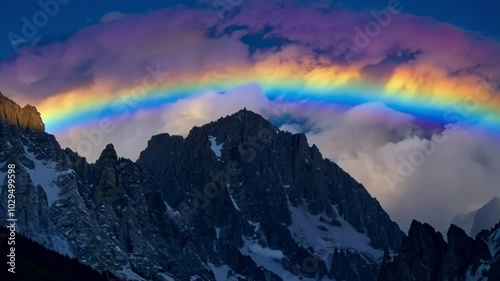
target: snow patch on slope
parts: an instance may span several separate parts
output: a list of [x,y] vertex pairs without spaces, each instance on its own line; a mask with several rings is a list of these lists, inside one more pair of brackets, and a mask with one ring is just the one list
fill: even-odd
[[215,227],[216,237],[218,240],[220,237],[221,228],[217,227]]
[[255,223],[249,220],[247,220],[249,224],[253,226],[254,227],[254,231],[257,232],[259,232],[261,228],[260,223]]
[[117,277],[118,277],[122,278],[126,280],[141,281],[148,281],[138,275],[128,267],[125,267],[121,270],[116,272]]
[[215,280],[218,281],[227,281],[228,279],[228,274],[231,268],[226,265],[222,265],[218,267],[211,263],[208,263],[209,266],[215,276]]
[[165,201],[164,200],[164,204],[166,208],[166,212],[169,218],[170,218],[176,221],[180,221],[182,218],[182,216],[178,210],[176,210],[169,206],[167,202]]
[[497,253],[500,249],[500,228],[497,229],[497,230],[490,235],[488,244],[490,252],[493,257],[495,257]]
[[[244,244],[242,248],[240,248],[240,252],[244,255],[251,257],[257,265],[262,267],[278,275],[278,276],[282,276],[288,273],[283,266],[281,262],[281,258],[279,259],[275,259],[271,256],[262,255],[262,253],[256,253],[251,250],[258,248],[257,245],[262,249],[266,249],[261,246],[256,241],[250,240],[244,238]],[[276,250],[268,249],[271,251],[275,251]],[[283,254],[280,250],[281,254],[282,258]]]
[[173,277],[168,274],[164,273],[159,273],[160,276],[166,281],[175,281],[175,279]]
[[49,207],[51,207],[55,201],[57,201],[60,197],[60,189],[55,183],[58,177],[58,176],[73,172],[71,170],[67,171],[59,172],[57,170],[57,164],[52,161],[45,161],[36,159],[36,155],[28,150],[26,146],[24,148],[25,154],[28,158],[34,162],[35,166],[33,170],[23,166],[26,170],[29,175],[32,182],[34,186],[40,185],[43,189],[46,194]]
[[228,192],[229,196],[232,202],[234,207],[237,211],[241,211],[241,210],[238,205],[232,194],[232,192],[230,188],[230,184],[228,184],[226,185]]
[[[306,278],[297,276],[293,274],[285,269],[282,263],[282,259],[285,258],[282,251],[264,247],[260,245],[257,241],[251,240],[244,237],[243,236],[244,244],[240,251],[243,255],[251,257],[254,262],[259,266],[264,268],[269,271],[277,275],[285,281],[313,281],[317,279]],[[331,279],[323,278],[323,280],[329,280]]]
[[484,280],[484,277],[482,275],[482,271],[484,270],[489,271],[490,267],[490,265],[486,262],[482,261],[482,263],[477,269],[474,275],[472,275],[471,269],[468,270],[466,274],[466,281],[479,281]]
[[218,145],[216,143],[216,137],[212,136],[209,136],[209,140],[211,143],[211,149],[218,158],[221,158],[221,151],[223,144],[224,143],[222,143]]
[[[332,256],[336,248],[343,249],[351,249],[364,254],[376,260],[382,259],[383,251],[372,248],[370,245],[371,240],[364,234],[360,233],[339,215],[337,219],[341,226],[334,226],[320,220],[322,216],[324,221],[328,218],[325,214],[321,214],[313,216],[308,212],[307,208],[302,206],[296,207],[289,202],[289,208],[292,220],[292,224],[288,227],[294,239],[303,247],[315,249],[316,253],[326,264],[329,270],[331,266]],[[336,207],[332,206],[336,212],[338,214]]]
[[250,252],[263,258],[265,258],[277,260],[281,260],[284,256],[282,251],[280,250],[276,250],[269,248],[265,248],[260,245],[261,244],[255,243],[247,243],[246,246]]

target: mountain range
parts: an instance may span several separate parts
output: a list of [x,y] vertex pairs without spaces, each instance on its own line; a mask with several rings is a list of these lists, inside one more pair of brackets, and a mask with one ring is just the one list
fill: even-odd
[[498,280],[500,234],[497,226],[473,239],[457,226],[450,227],[446,241],[432,227],[415,221],[407,236],[365,188],[335,163],[324,158],[316,145],[309,145],[305,135],[281,131],[261,116],[245,109],[200,127],[194,127],[185,137],[166,134],[153,135],[136,162],[120,157],[112,144],[106,145],[97,162],[91,163],[69,148],[61,148],[54,136],[45,132],[45,126],[36,108],[29,105],[23,108],[0,93],[0,219],[4,225],[7,219],[7,201],[6,176],[8,164],[16,164],[16,215],[19,232],[48,248],[88,265],[101,272],[110,272],[122,280],[343,280],[351,281],[398,280]]
[[466,231],[470,236],[474,237],[480,232],[485,229],[488,229],[494,226],[500,219],[500,198],[496,197],[480,208],[474,211],[470,212],[466,214],[458,215],[453,219],[452,223],[460,227]]

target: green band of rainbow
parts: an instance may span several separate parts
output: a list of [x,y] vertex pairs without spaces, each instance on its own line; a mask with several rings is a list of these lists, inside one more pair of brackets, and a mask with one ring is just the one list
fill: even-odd
[[220,82],[198,83],[191,84],[187,83],[155,89],[138,94],[134,93],[118,94],[119,98],[109,98],[73,107],[71,110],[42,114],[46,125],[47,131],[55,134],[63,132],[76,124],[85,124],[97,122],[103,118],[113,119],[123,115],[141,110],[153,110],[161,107],[166,104],[175,102],[180,99],[199,94],[205,90],[226,91],[243,84],[256,83],[261,87],[264,94],[271,100],[284,103],[308,102],[318,104],[339,105],[347,108],[369,102],[380,102],[392,109],[413,115],[419,120],[440,124],[457,123],[463,123],[468,125],[479,124],[482,129],[496,134],[500,133],[500,109],[495,94],[485,90],[481,95],[471,95],[466,98],[462,97],[452,97],[451,93],[438,95],[419,92],[418,94],[393,91],[372,85],[358,83],[336,85],[316,83],[314,84],[292,79],[278,81],[262,78],[258,80],[246,79],[233,79]]

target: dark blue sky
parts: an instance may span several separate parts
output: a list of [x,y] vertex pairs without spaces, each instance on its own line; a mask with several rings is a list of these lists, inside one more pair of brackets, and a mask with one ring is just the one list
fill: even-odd
[[[181,3],[192,7],[197,2],[205,2],[208,6],[213,1],[200,1],[190,0],[186,1],[168,0],[59,0],[69,2],[60,6],[59,12],[49,19],[46,25],[42,26],[37,33],[40,38],[38,45],[67,38],[85,26],[96,24],[102,16],[111,11],[118,11],[124,13],[146,13],[152,10],[157,10],[164,7],[177,5]],[[500,2],[492,0],[478,0],[474,1],[464,0],[451,1],[447,0],[400,0],[405,13],[410,13],[420,16],[431,17],[437,20],[451,23],[465,29],[479,32],[484,35],[500,39]],[[22,37],[23,17],[33,20],[33,16],[42,9],[38,3],[40,0],[0,0],[0,61],[14,54],[14,49],[11,44],[8,35],[13,33]],[[388,0],[340,0],[331,2],[333,6],[360,11],[368,11],[374,9],[381,9],[387,6]],[[57,0],[41,0],[43,3]]]
[[[157,10],[167,6],[176,1],[162,0],[141,0],[137,1],[127,0],[105,0],[101,1],[91,0],[63,0],[69,3],[60,6],[59,12],[49,19],[46,25],[39,29],[39,34],[42,39],[41,44],[51,41],[64,39],[70,36],[85,26],[96,24],[102,16],[111,11],[119,11],[123,13],[146,13],[151,10]],[[4,58],[14,53],[14,50],[7,35],[12,32],[18,35],[22,35],[22,28],[24,24],[21,18],[25,17],[32,21],[34,14],[42,10],[38,0],[0,0],[0,16],[2,23],[0,26],[0,58]],[[51,0],[41,0],[43,2],[51,2]]]

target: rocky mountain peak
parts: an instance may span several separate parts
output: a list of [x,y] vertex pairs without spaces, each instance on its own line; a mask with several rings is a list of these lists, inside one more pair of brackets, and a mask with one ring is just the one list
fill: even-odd
[[451,223],[458,226],[466,231],[466,233],[472,237],[474,237],[483,230],[489,229],[495,225],[500,219],[500,198],[495,197],[487,203],[480,208],[465,214],[459,214],[453,219]]
[[101,160],[110,159],[116,162],[118,157],[115,149],[113,145],[114,144],[107,144],[105,148],[102,152],[99,158]]
[[207,131],[207,128],[210,132],[212,128],[216,127],[220,130],[225,129],[226,133],[239,133],[245,135],[250,135],[266,129],[268,129],[275,132],[279,130],[274,125],[259,114],[244,108],[235,113],[234,114],[219,118],[219,119],[203,126]]
[[492,277],[498,274],[496,265],[497,261],[493,260],[487,243],[480,239],[474,239],[468,236],[464,230],[455,225],[451,225],[447,233],[447,242],[445,242],[441,234],[429,225],[413,220],[407,237],[403,239],[402,245],[399,254],[392,260],[386,260],[380,269],[379,281],[392,280],[420,280],[424,281],[437,280],[464,280],[468,277],[472,280],[482,280],[476,278],[483,277],[491,278],[485,280],[499,280]]
[[99,158],[96,162],[96,180],[97,186],[95,187],[94,196],[95,201],[99,204],[104,202],[111,198],[120,193],[120,189],[118,183],[118,174],[117,167],[118,159],[117,154],[112,144],[108,144],[101,154]]
[[477,210],[474,216],[474,222],[471,229],[471,236],[475,237],[478,233],[485,229],[491,228],[493,226],[499,221],[500,217],[500,198],[495,197],[481,208]]
[[44,132],[45,130],[45,125],[42,120],[41,116],[36,107],[29,105],[29,104],[22,108],[16,103],[10,99],[5,96],[0,92],[0,121],[9,125],[14,125],[19,127],[23,129],[29,129]]
[[432,240],[439,241],[444,240],[442,234],[434,229],[432,226],[426,223],[422,223],[416,220],[413,220],[410,227],[408,234],[408,239],[420,239],[421,237],[430,236],[434,239]]
[[[137,161],[143,171],[148,171],[172,212],[178,212],[194,231],[186,230],[191,236],[203,236],[208,252],[212,251],[214,240],[218,248],[209,255],[217,256],[221,263],[233,268],[258,268],[253,262],[261,259],[252,251],[263,248],[283,258],[283,263],[278,262],[278,268],[266,268],[267,273],[292,272],[309,278],[315,276],[338,280],[375,280],[384,249],[397,250],[404,234],[365,188],[334,163],[324,159],[316,146],[310,146],[305,135],[281,131],[259,114],[244,109],[202,126],[193,128],[185,138],[166,134],[153,136]],[[299,272],[304,260],[310,260],[315,263],[315,269],[310,272]],[[260,269],[254,269],[252,274],[257,274],[253,280],[283,280],[258,277]],[[344,242],[338,234],[342,232],[353,239]]]

